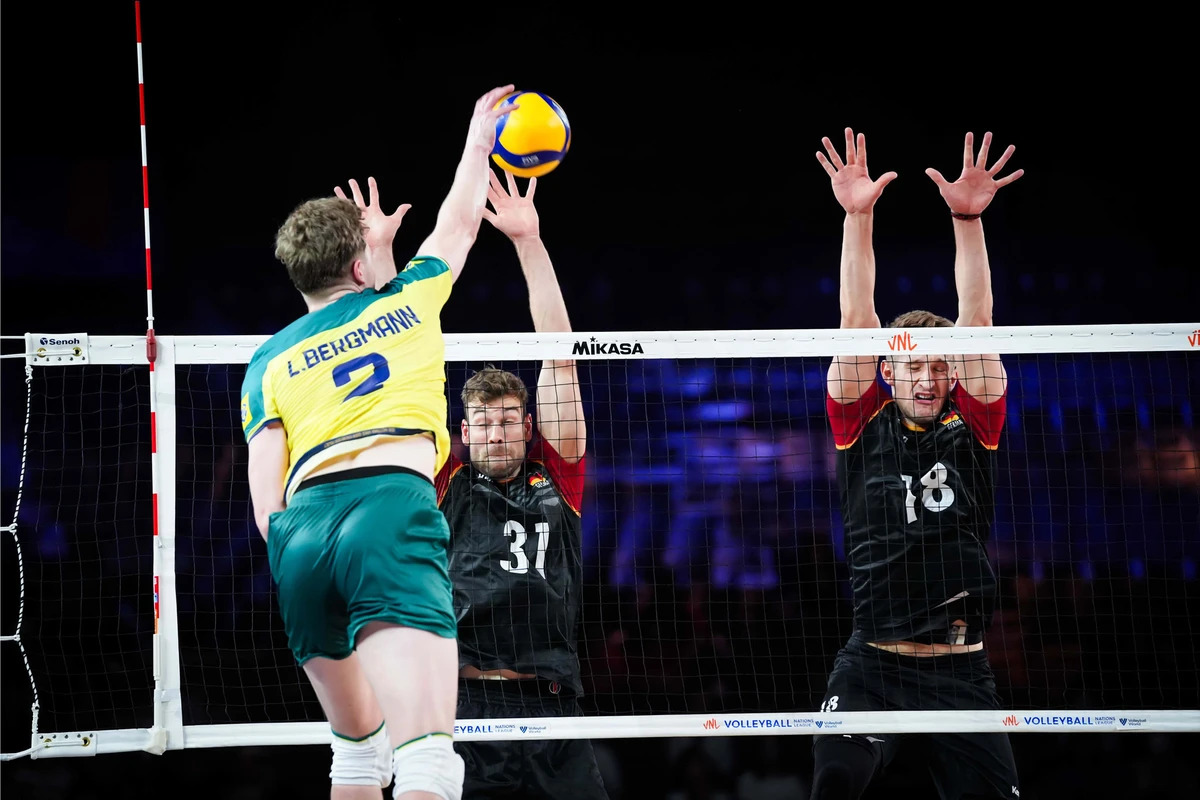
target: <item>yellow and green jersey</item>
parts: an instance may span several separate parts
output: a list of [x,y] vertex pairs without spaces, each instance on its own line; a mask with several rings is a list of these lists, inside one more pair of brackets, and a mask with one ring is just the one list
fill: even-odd
[[370,289],[344,296],[326,307],[303,316],[258,347],[250,362],[242,388],[241,419],[247,443],[272,420],[281,422],[287,434],[290,461],[285,480],[285,503],[304,477],[333,458],[355,453],[384,438],[431,432],[435,438],[437,453],[435,472],[442,467],[450,451],[445,390],[444,344],[439,314],[451,291],[452,274],[446,262],[436,257],[416,257],[383,290]]

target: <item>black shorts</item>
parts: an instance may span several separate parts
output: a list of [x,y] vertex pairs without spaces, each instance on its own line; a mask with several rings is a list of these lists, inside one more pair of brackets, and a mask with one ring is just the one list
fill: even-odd
[[[464,800],[503,798],[608,800],[591,743],[583,738],[562,740],[494,741],[456,742],[454,747],[465,762]],[[577,699],[558,683],[541,680],[496,681],[460,678],[457,719],[494,719],[532,717],[576,716],[580,714]]]
[[[1000,708],[994,678],[985,651],[955,655],[920,657],[899,655],[872,647],[855,634],[839,652],[830,675],[821,711],[967,710]],[[830,752],[820,746],[825,740],[852,739],[876,753],[876,774],[892,760],[901,741],[907,737],[920,738],[927,745],[931,775],[942,799],[974,796],[1013,799],[1019,797],[1019,782],[1011,744],[1006,733],[936,733],[932,734],[824,735],[814,736],[814,759],[818,762]]]

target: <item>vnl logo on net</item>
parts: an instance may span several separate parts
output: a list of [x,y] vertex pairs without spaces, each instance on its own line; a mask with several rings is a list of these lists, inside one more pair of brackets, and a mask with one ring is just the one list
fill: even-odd
[[1187,337],[1190,346],[1195,347],[1200,347],[1200,329],[1198,329]]

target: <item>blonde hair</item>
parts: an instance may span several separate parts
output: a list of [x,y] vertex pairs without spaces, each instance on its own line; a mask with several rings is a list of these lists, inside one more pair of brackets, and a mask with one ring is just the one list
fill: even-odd
[[293,285],[303,294],[313,296],[335,285],[346,276],[351,265],[366,249],[360,210],[350,201],[335,197],[310,200],[297,207],[278,230],[275,240],[275,256],[286,267]]
[[954,323],[946,318],[925,310],[913,310],[900,315],[893,320],[887,327],[892,328],[937,327],[954,327]]

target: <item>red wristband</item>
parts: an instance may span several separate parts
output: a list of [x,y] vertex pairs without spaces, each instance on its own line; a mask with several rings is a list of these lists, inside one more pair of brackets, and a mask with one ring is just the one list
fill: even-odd
[[951,214],[952,218],[960,220],[972,220],[980,218],[982,214],[965,214],[953,212]]

